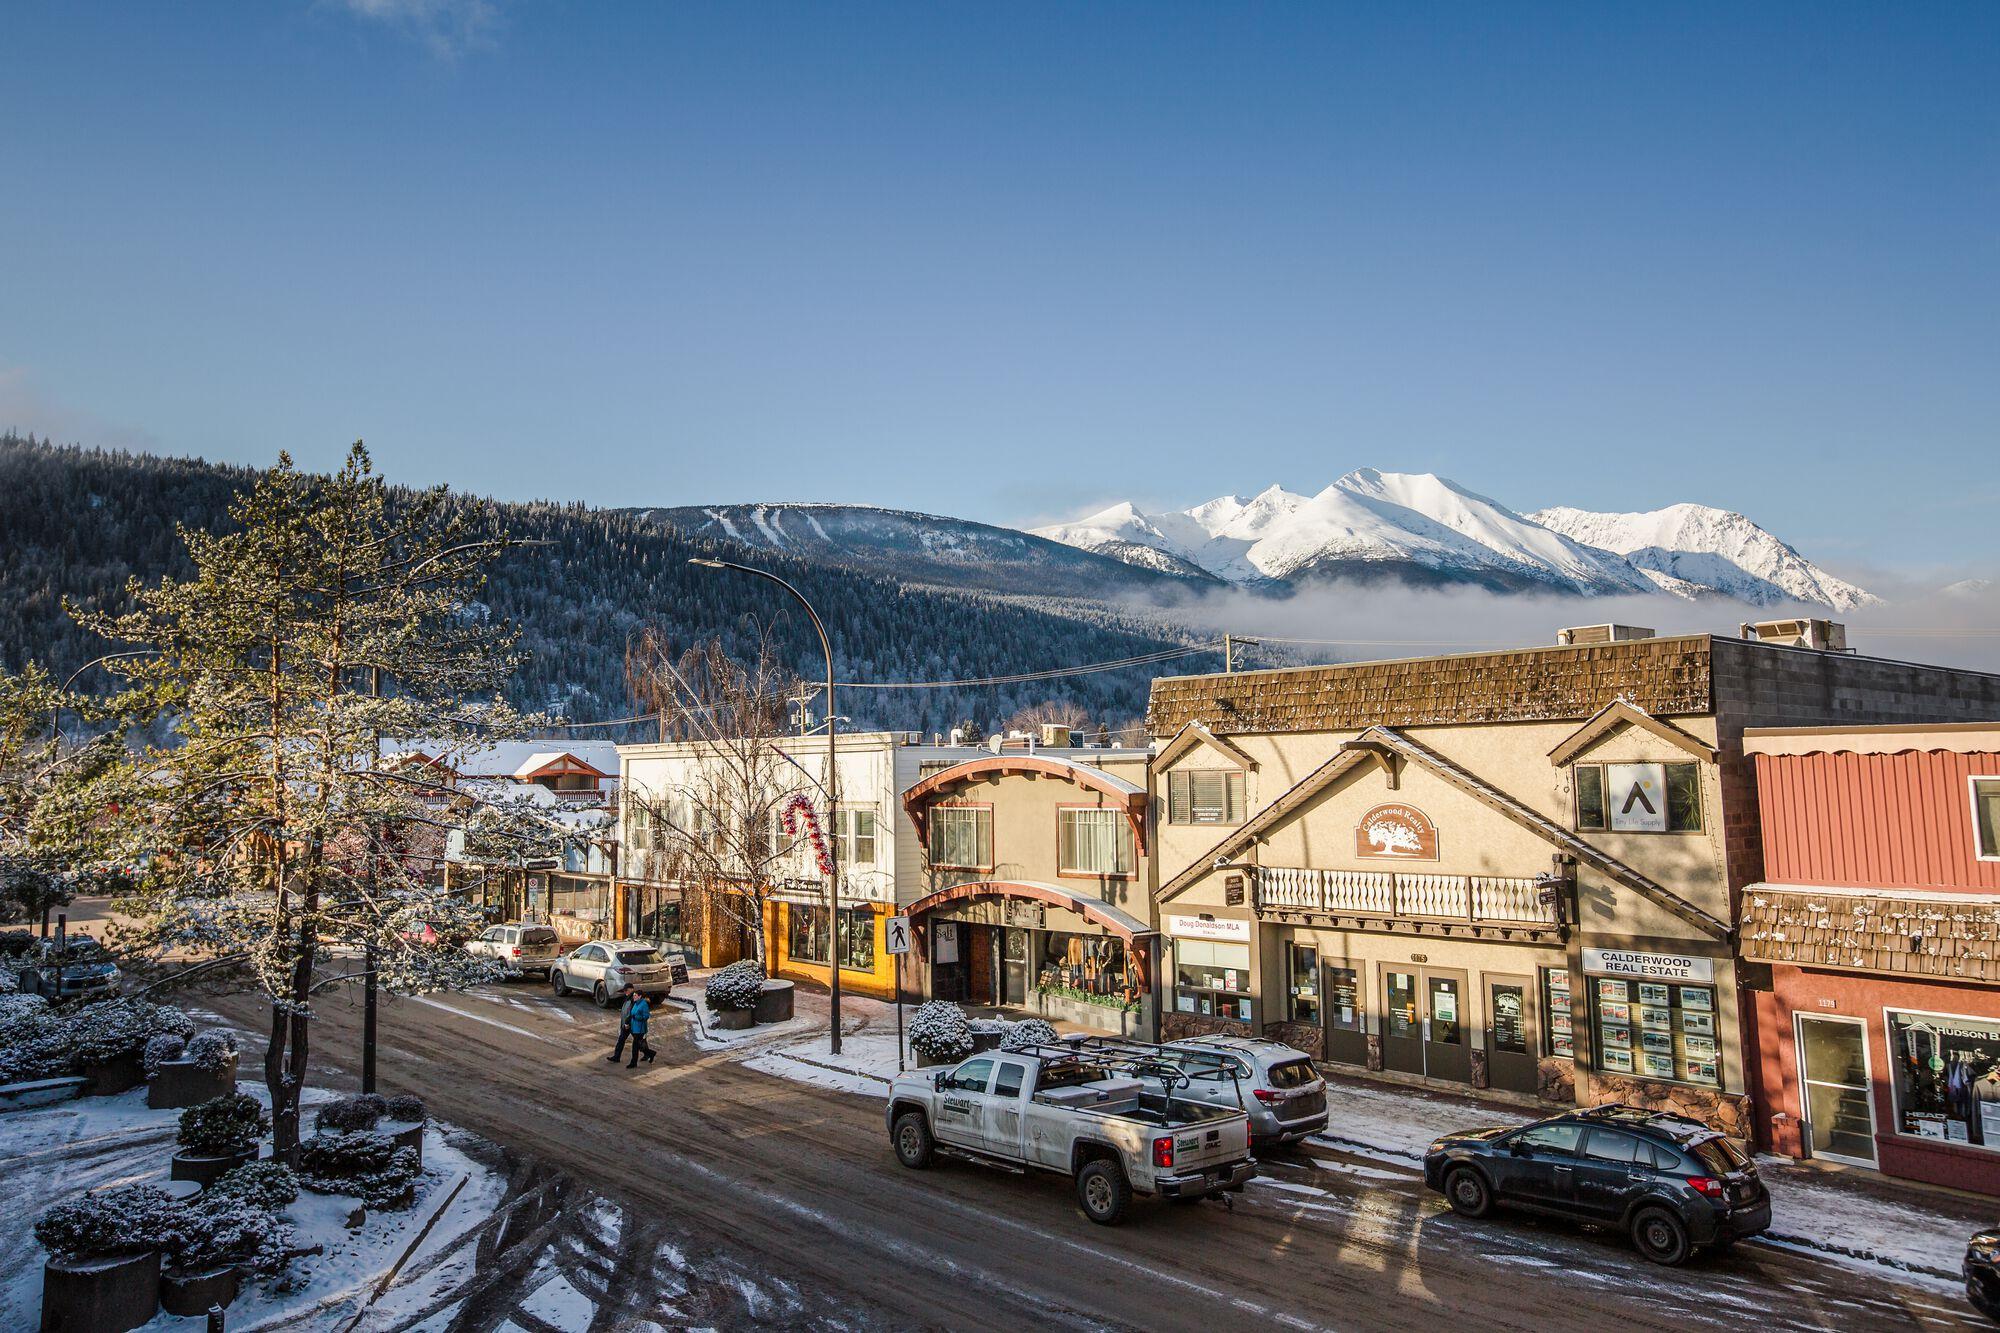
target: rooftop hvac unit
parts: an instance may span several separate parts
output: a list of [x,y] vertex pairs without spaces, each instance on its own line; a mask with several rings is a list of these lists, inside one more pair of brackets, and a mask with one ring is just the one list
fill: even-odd
[[1764,643],[1834,652],[1849,652],[1845,624],[1821,618],[1797,618],[1744,623],[1739,626],[1742,638]]
[[1068,748],[1071,744],[1071,729],[1065,724],[1045,723],[1040,727],[1041,735],[1040,743],[1043,748]]
[[1642,640],[1655,637],[1655,630],[1648,628],[1612,623],[1566,628],[1557,631],[1557,645],[1568,646]]

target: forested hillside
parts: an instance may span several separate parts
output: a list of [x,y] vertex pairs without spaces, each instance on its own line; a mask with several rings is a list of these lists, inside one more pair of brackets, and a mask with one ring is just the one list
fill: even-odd
[[[717,541],[692,539],[628,514],[549,503],[497,505],[496,520],[517,540],[538,544],[508,553],[494,570],[488,598],[490,613],[519,626],[528,659],[514,685],[515,703],[584,720],[622,717],[632,712],[622,675],[626,637],[644,623],[663,626],[682,643],[719,632],[733,653],[749,650],[760,625],[769,625],[784,657],[809,679],[823,670],[810,627],[778,588],[750,576],[689,566],[689,556],[714,553],[756,564],[793,581],[818,608],[835,643],[837,675],[844,681],[940,680],[1006,675],[1152,652],[1173,645],[1105,619],[1073,618],[972,594],[922,588]],[[0,662],[11,670],[38,659],[60,678],[113,647],[80,630],[61,609],[64,597],[85,605],[122,606],[126,580],[189,572],[176,524],[212,529],[226,525],[229,501],[254,473],[204,462],[77,448],[0,434]],[[856,725],[939,731],[968,716],[990,726],[1022,706],[1065,698],[1115,726],[1141,716],[1153,667],[993,688],[846,692],[838,707]],[[1182,658],[1173,669],[1212,669],[1208,656]]]

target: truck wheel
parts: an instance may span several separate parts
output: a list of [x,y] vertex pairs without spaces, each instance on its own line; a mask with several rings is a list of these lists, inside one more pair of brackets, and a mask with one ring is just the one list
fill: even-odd
[[923,1169],[931,1165],[933,1158],[933,1140],[924,1115],[917,1111],[908,1111],[898,1116],[894,1123],[892,1136],[895,1153],[900,1163],[909,1169]]
[[1131,1197],[1130,1186],[1120,1166],[1111,1160],[1099,1159],[1086,1164],[1076,1176],[1078,1198],[1085,1215],[1099,1225],[1116,1225],[1124,1219]]
[[1448,1202],[1455,1213],[1468,1218],[1482,1218],[1491,1211],[1490,1191],[1477,1171],[1469,1167],[1458,1167],[1445,1180],[1445,1191]]
[[1686,1261],[1690,1254],[1691,1248],[1686,1229],[1681,1220],[1664,1208],[1646,1208],[1635,1216],[1631,1225],[1632,1240],[1642,1255],[1651,1261],[1666,1266],[1676,1266]]

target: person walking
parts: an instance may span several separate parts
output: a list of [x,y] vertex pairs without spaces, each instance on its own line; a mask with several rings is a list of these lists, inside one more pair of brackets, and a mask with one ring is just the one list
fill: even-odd
[[642,1056],[647,1063],[653,1062],[656,1053],[647,1040],[647,1033],[650,1023],[650,1003],[643,994],[636,994],[629,1005],[627,1012],[627,1022],[633,1043],[632,1056],[627,1068],[636,1068]]
[[632,1036],[631,1020],[630,1015],[636,996],[635,988],[628,984],[620,990],[621,1000],[620,1021],[618,1037],[613,1052],[605,1058],[612,1063],[617,1063],[622,1060],[627,1042]]

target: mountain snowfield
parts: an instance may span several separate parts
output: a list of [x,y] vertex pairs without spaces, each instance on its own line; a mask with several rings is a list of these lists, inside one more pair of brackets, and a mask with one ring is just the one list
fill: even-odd
[[1126,501],[1075,521],[1034,529],[1036,535],[1145,567],[1182,573],[1201,571],[1232,583],[1252,585],[1336,578],[1486,586],[1501,591],[1556,591],[1592,596],[1664,592],[1686,600],[1717,595],[1759,606],[1802,601],[1843,611],[1877,603],[1872,595],[1821,570],[1784,542],[1738,513],[1686,503],[1643,514],[1604,514],[1558,507],[1523,515],[1439,476],[1359,469],[1309,497],[1274,486],[1249,499],[1227,495],[1183,511],[1151,514]]

